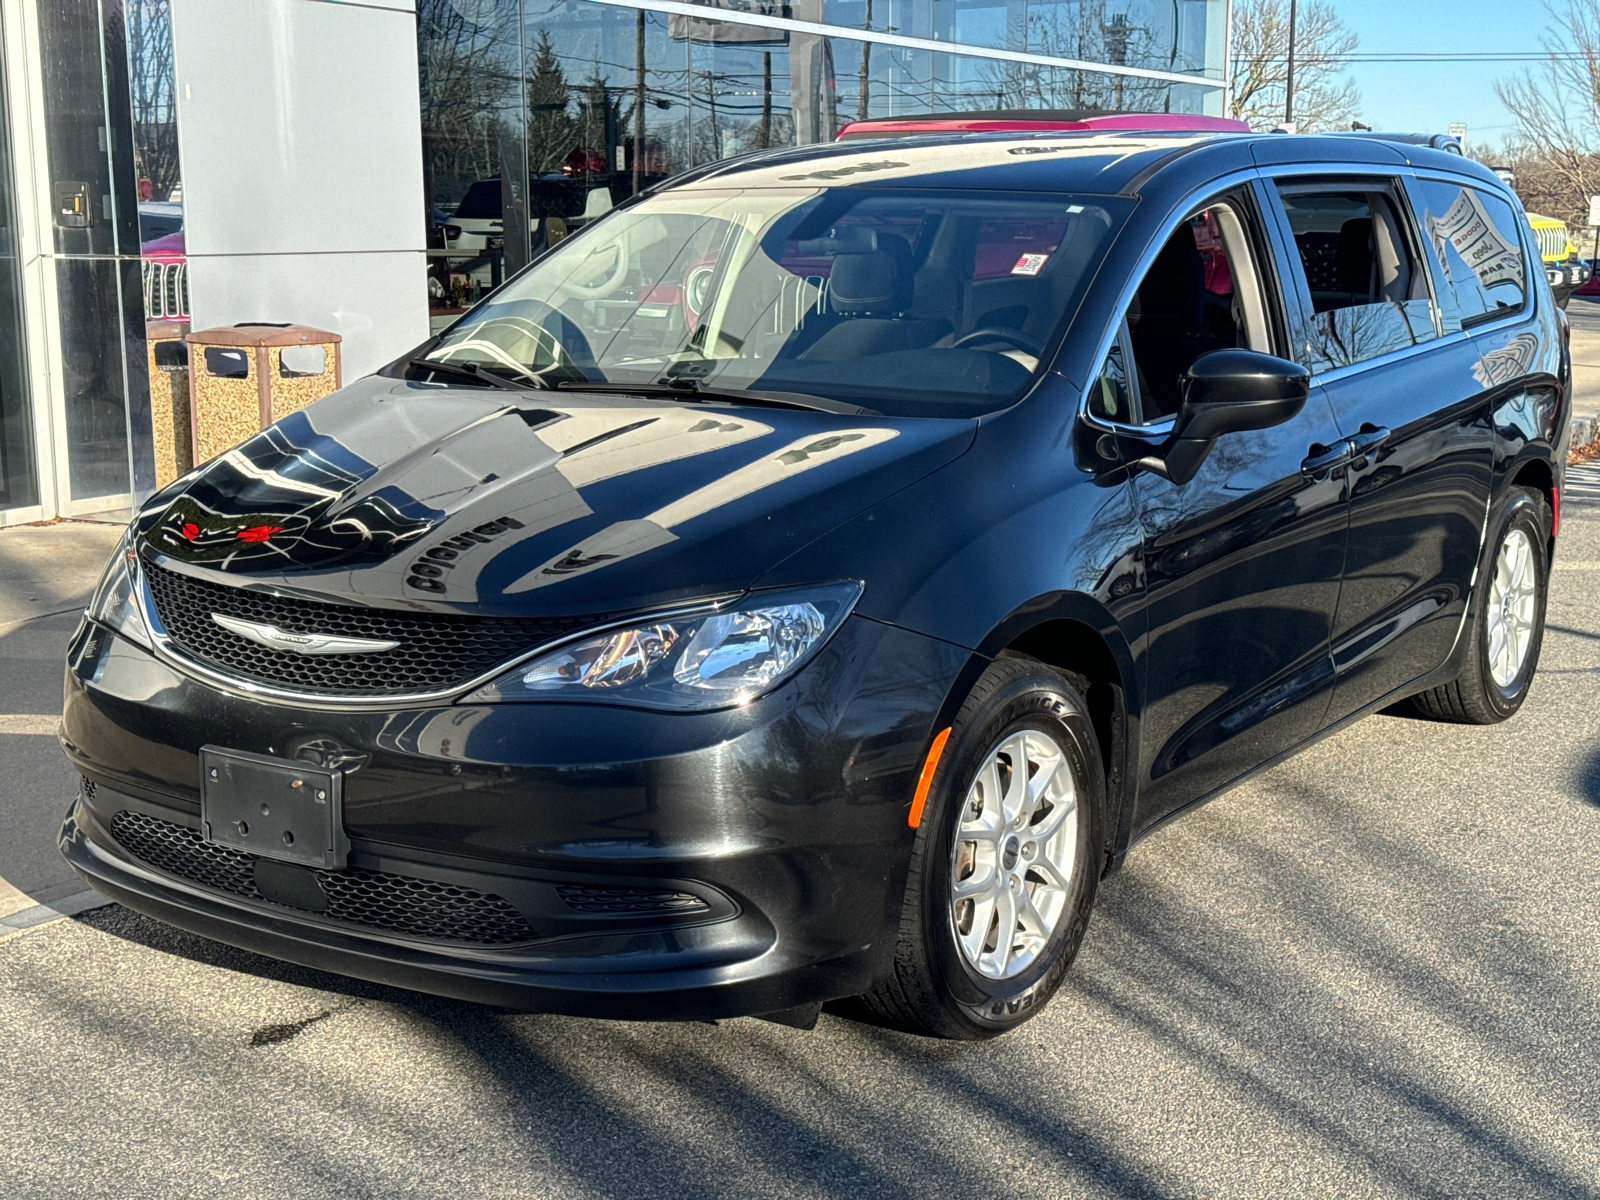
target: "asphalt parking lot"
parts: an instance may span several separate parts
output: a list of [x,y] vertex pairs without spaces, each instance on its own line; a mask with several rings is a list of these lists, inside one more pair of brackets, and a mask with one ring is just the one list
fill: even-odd
[[[1565,513],[1540,674],[1522,714],[1505,725],[1477,730],[1386,715],[1371,718],[1153,836],[1105,883],[1079,960],[1049,1010],[1009,1038],[973,1046],[917,1040],[827,1014],[811,1033],[755,1020],[679,1025],[590,1021],[511,1013],[341,980],[227,949],[110,906],[26,927],[0,927],[0,1196],[156,1198],[631,1197],[1568,1197],[1600,1195],[1600,664],[1600,504],[1573,503]],[[70,796],[71,778],[51,740],[21,719],[50,712],[54,646],[73,619],[15,605],[70,604],[82,582],[61,578],[45,599],[1,596],[0,667],[10,685],[0,717],[0,871],[28,913],[80,890],[43,845]]]

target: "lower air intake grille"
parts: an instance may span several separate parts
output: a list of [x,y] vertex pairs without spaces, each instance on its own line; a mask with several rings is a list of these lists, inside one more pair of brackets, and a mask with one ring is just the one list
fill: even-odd
[[556,890],[565,904],[576,911],[602,914],[673,915],[705,911],[710,907],[705,901],[692,894],[655,889],[619,886],[593,886],[557,885]]
[[[551,618],[495,618],[342,605],[276,595],[188,576],[145,561],[142,568],[158,617],[172,641],[186,653],[233,676],[258,681],[303,694],[350,696],[408,695],[441,691],[469,682],[513,658],[574,630],[605,621],[606,615]],[[212,619],[213,613],[268,625],[295,634],[327,634],[399,642],[395,649],[369,653],[310,655],[269,648],[227,630]]]
[[[505,899],[467,887],[355,868],[343,871],[313,870],[327,899],[327,918],[426,939],[483,945],[507,945],[533,940],[537,934]],[[197,831],[130,811],[121,811],[111,823],[112,836],[131,853],[155,868],[200,885],[266,903],[254,884],[254,858],[250,855],[206,842]]]

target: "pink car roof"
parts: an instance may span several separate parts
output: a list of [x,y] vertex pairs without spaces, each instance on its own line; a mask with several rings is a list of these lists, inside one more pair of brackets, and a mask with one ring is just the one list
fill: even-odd
[[184,261],[186,252],[184,234],[181,230],[141,243],[141,257],[159,261]]
[[1090,116],[1068,117],[1041,112],[1037,118],[1024,115],[986,115],[982,114],[916,117],[851,122],[842,128],[836,140],[902,134],[981,132],[1094,131],[1128,131],[1250,132],[1246,122],[1226,118],[1174,113],[1110,113]]

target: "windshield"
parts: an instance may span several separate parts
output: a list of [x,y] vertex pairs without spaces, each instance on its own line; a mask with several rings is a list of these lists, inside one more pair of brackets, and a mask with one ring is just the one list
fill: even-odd
[[1003,407],[1020,397],[1047,359],[1132,201],[1125,198],[851,187],[668,192],[619,211],[567,241],[446,332],[427,356],[546,384],[669,385],[808,395],[900,416],[974,416]]

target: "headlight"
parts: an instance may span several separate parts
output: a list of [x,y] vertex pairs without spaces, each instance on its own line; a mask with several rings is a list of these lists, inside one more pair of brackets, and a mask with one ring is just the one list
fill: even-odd
[[87,611],[90,616],[113,629],[123,636],[148,648],[153,644],[140,609],[134,598],[134,589],[138,584],[138,565],[131,529],[119,542],[89,604]]
[[790,591],[755,593],[721,609],[646,619],[584,637],[542,653],[473,693],[465,703],[524,701],[597,702],[676,710],[706,710],[741,705],[767,692],[798,671],[844,621],[861,594],[862,585],[852,582]]

